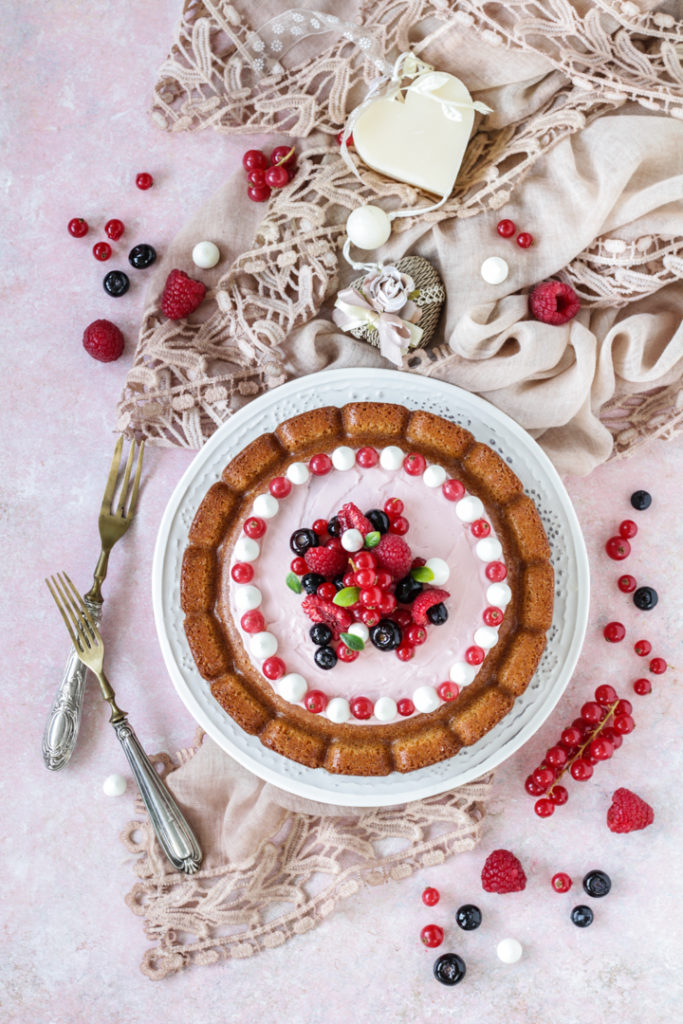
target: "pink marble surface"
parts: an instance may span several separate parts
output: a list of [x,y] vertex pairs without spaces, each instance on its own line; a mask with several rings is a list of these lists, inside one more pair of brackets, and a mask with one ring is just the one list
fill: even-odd
[[[122,899],[135,881],[133,860],[117,838],[131,811],[130,797],[107,799],[100,788],[108,773],[125,770],[102,703],[89,691],[79,746],[67,771],[52,775],[39,757],[43,722],[66,652],[64,629],[41,581],[47,573],[63,568],[85,587],[99,546],[95,516],[111,451],[114,406],[132,354],[145,276],[135,274],[127,297],[113,301],[101,289],[102,270],[89,252],[106,219],[118,215],[128,226],[119,253],[144,240],[163,249],[190,210],[209,195],[237,165],[245,144],[213,135],[169,137],[153,129],[145,114],[151,85],[178,13],[179,2],[117,6],[99,0],[55,0],[5,12],[1,59],[4,145],[0,179],[5,197],[1,277],[3,287],[2,526],[4,659],[3,730],[6,769],[1,777],[4,953],[0,961],[0,1019],[5,1022],[59,1024],[267,1020],[335,1024],[355,1019],[385,1023],[476,1019],[482,1024],[584,1023],[589,1020],[670,1022],[680,1004],[680,910],[674,879],[682,870],[680,824],[676,821],[681,767],[676,669],[657,679],[652,696],[634,699],[637,730],[587,785],[571,784],[571,802],[548,821],[536,820],[522,780],[600,681],[626,692],[642,666],[628,644],[609,648],[599,634],[606,620],[624,620],[631,641],[645,635],[672,664],[680,663],[681,445],[655,443],[568,486],[587,538],[593,575],[591,618],[585,649],[569,690],[538,735],[499,770],[480,849],[406,880],[360,893],[315,931],[256,959],[189,971],[160,983],[149,982],[137,969],[149,941]],[[111,675],[147,749],[177,749],[190,741],[195,727],[165,676],[149,605],[153,541],[167,498],[192,456],[184,451],[149,451],[138,522],[111,559],[105,629]],[[661,602],[651,614],[638,612],[613,584],[619,569],[602,554],[603,541],[630,511],[628,496],[635,487],[649,488],[655,500],[650,512],[634,516],[642,528],[627,569],[658,588]],[[555,895],[548,885],[553,872],[566,869],[577,880],[593,866],[610,872],[614,893],[595,906],[595,925],[581,932],[567,918],[581,894]],[[486,853],[500,846],[516,850],[530,875],[526,893],[502,897],[482,893],[478,876]],[[614,837],[604,823],[610,794],[619,784],[632,787],[654,804],[657,823],[646,832]],[[444,950],[457,950],[468,962],[468,978],[455,989],[441,987],[430,977],[434,954],[421,948],[418,930],[431,919],[447,928]],[[81,332],[93,318],[114,315],[127,334],[127,352],[115,365],[96,364],[80,348]],[[457,906],[472,900],[483,908],[486,922],[476,933],[460,933],[452,921]],[[522,962],[509,968],[496,960],[495,945],[503,937],[516,936],[526,948]],[[65,223],[78,214],[97,226],[83,242],[68,238]],[[422,907],[419,894],[427,883],[443,891],[433,913]],[[150,170],[157,184],[146,194],[131,185],[137,171]]]

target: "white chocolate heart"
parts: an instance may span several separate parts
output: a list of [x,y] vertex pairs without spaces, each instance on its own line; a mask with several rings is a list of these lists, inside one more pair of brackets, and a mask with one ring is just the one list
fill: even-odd
[[391,98],[383,97],[372,102],[360,113],[353,126],[354,146],[358,155],[366,165],[391,178],[411,184],[442,197],[448,196],[452,190],[471,134],[474,116],[470,94],[461,80],[443,72],[429,71],[415,79],[407,89],[404,102],[401,92]]

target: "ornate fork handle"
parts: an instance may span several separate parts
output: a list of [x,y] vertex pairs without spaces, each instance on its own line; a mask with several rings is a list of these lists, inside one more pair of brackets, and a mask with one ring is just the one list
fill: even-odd
[[124,717],[112,723],[139,787],[140,793],[147,809],[156,835],[164,852],[175,868],[189,874],[195,873],[202,861],[202,851],[188,823],[144,751],[128,719]]
[[[73,648],[66,662],[61,682],[57,691],[47,719],[43,736],[42,747],[43,760],[47,768],[53,771],[59,771],[69,762],[76,744],[80,726],[87,673],[87,667],[79,660]],[[86,600],[87,608],[98,626],[102,613],[102,603]]]

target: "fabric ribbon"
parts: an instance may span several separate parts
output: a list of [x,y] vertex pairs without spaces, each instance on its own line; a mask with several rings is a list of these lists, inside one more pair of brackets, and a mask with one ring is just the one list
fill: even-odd
[[380,312],[373,308],[364,296],[354,288],[349,287],[338,293],[332,315],[334,321],[342,330],[349,332],[356,328],[366,326],[376,329],[378,333],[380,353],[395,365],[401,367],[404,354],[420,342],[423,332],[421,328],[393,313]]

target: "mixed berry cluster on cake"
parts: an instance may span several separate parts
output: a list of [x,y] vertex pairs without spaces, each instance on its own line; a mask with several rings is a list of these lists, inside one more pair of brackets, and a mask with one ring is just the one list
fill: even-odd
[[298,415],[250,444],[232,460],[205,497],[193,522],[183,562],[181,592],[187,638],[199,669],[219,703],[247,731],[278,752],[304,764],[346,774],[374,775],[413,770],[454,755],[463,746],[476,741],[508,712],[535,672],[552,616],[553,576],[547,541],[536,508],[505,461],[461,427],[434,415],[381,403],[353,403],[340,409],[329,407]]

